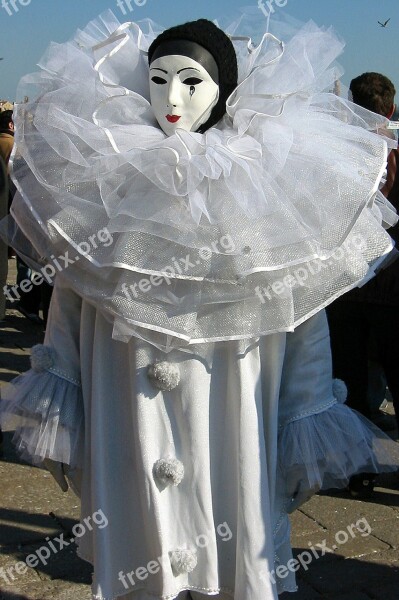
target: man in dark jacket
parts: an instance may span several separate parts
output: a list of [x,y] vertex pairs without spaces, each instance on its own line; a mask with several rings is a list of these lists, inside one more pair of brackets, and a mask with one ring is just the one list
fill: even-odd
[[[399,429],[399,260],[382,270],[367,284],[346,294],[327,309],[330,328],[334,375],[344,380],[348,388],[348,405],[374,420],[368,398],[368,387],[370,382],[369,359],[381,365],[392,397]],[[354,102],[372,111],[390,118],[395,110],[394,100],[395,88],[389,79],[379,73],[365,73],[352,81],[350,87]],[[392,150],[388,158],[387,175],[386,183],[381,191],[399,212],[399,173],[397,166],[399,158],[398,150]],[[398,247],[399,245],[399,223],[388,231]],[[389,423],[376,420],[377,425],[389,430]]]

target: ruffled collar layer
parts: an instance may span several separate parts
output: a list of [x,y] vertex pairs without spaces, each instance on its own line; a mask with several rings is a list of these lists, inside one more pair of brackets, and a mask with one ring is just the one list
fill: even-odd
[[[146,49],[159,30],[149,22],[146,31],[131,23],[120,25],[109,12],[93,22],[66,45],[52,45],[40,65],[42,71],[26,78],[23,85],[34,89],[35,100],[18,107],[14,172],[21,196],[13,208],[17,221],[39,252],[48,258],[56,252],[70,252],[79,259],[62,272],[75,288],[115,320],[115,336],[126,339],[135,334],[163,347],[257,336],[275,331],[288,331],[362,279],[392,245],[381,225],[381,209],[388,224],[395,222],[392,210],[380,195],[378,209],[375,198],[387,157],[387,141],[372,132],[386,121],[322,90],[334,79],[333,61],[343,46],[331,33],[309,24],[285,45],[267,33],[256,48],[245,38],[234,39],[239,64],[240,84],[228,101],[225,119],[203,135],[179,130],[169,138],[156,126],[149,102]],[[79,249],[104,228],[113,236],[112,244],[92,244],[84,257]],[[147,276],[162,278],[156,285],[143,283]],[[308,269],[311,260],[322,266],[317,274]],[[298,269],[306,270],[306,282],[298,280]],[[352,242],[361,234],[362,244]]]

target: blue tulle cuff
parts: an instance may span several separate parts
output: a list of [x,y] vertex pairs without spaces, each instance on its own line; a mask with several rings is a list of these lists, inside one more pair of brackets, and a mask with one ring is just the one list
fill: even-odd
[[279,439],[279,466],[286,485],[287,496],[292,498],[292,511],[321,489],[340,488],[346,487],[352,475],[363,472],[372,473],[390,472],[399,469],[399,445],[363,416],[338,402],[322,412],[289,422],[281,428]]
[[70,380],[63,378],[49,371],[38,372],[31,370],[12,381],[2,392],[2,400],[0,406],[0,421],[4,430],[16,429],[13,442],[18,452],[22,458],[36,464],[42,463],[43,459],[47,458],[67,464],[73,468],[79,466],[83,441],[84,423],[83,401],[80,386]]

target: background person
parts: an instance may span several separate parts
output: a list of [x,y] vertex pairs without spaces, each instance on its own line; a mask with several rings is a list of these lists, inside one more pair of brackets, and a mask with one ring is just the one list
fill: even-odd
[[[7,280],[8,247],[0,238],[0,323],[5,317],[5,307],[6,303],[3,288],[6,284]],[[0,219],[6,216],[8,209],[8,187],[6,166],[2,157],[0,155]],[[0,427],[0,456],[2,456],[3,444],[3,435]]]
[[[383,269],[368,283],[347,293],[327,308],[331,340],[334,374],[346,382],[348,389],[348,405],[374,421],[380,427],[388,430],[395,429],[395,424],[391,422],[391,417],[375,413],[369,400],[369,389],[379,388],[378,375],[375,369],[375,362],[382,366],[392,398],[398,427],[399,423],[399,263],[397,259],[393,264]],[[355,103],[389,119],[395,111],[395,88],[391,81],[382,74],[371,72],[362,74],[351,81],[350,88]],[[389,152],[386,181],[381,191],[395,207],[399,211],[399,177],[398,164],[399,154],[397,148]],[[399,238],[399,223],[388,230],[397,246]],[[382,135],[394,135],[387,130],[379,130]],[[380,395],[376,403],[381,404],[383,399]]]
[[3,159],[7,167],[8,172],[8,164],[12,151],[14,143],[14,125],[12,116],[14,111],[8,110],[0,112],[0,155]]
[[[8,212],[11,201],[11,191],[10,180],[8,172],[8,165],[14,143],[14,125],[12,117],[13,112],[10,110],[0,112],[0,158],[2,166],[3,189],[1,193],[0,218],[5,217]],[[8,247],[4,242],[0,240],[0,320],[4,319],[5,313],[6,299],[2,288],[7,284],[8,265]],[[4,181],[4,174],[5,172],[6,181]]]
[[[0,323],[5,317],[6,299],[3,290],[7,283],[8,263],[8,246],[0,237]],[[7,214],[8,210],[8,187],[6,166],[2,157],[0,155],[0,219],[4,218]]]
[[[21,300],[13,306],[26,317],[33,322],[39,324],[46,323],[52,291],[52,287],[47,282],[43,282],[39,285],[34,285],[30,291],[26,292],[20,291]],[[0,113],[0,155],[7,166],[7,173],[9,160],[13,149],[15,128],[13,120],[13,111],[7,110]],[[20,285],[23,281],[28,280],[34,277],[34,273],[30,267],[17,255],[17,284]],[[8,209],[9,211],[15,191],[15,186],[8,173]],[[41,306],[43,309],[43,320],[40,316],[39,313]],[[2,302],[5,303],[5,298],[1,287]],[[3,272],[7,268],[3,266]],[[5,277],[8,277],[6,272]]]

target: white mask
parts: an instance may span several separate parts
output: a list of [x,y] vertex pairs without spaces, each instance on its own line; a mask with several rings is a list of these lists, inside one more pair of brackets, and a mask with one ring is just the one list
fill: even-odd
[[151,63],[149,75],[150,81],[150,99],[157,121],[164,132],[168,135],[173,135],[178,128],[188,131],[195,131],[208,120],[213,108],[217,104],[219,97],[219,87],[204,67],[196,61],[186,56],[180,55],[168,55],[157,58]]

